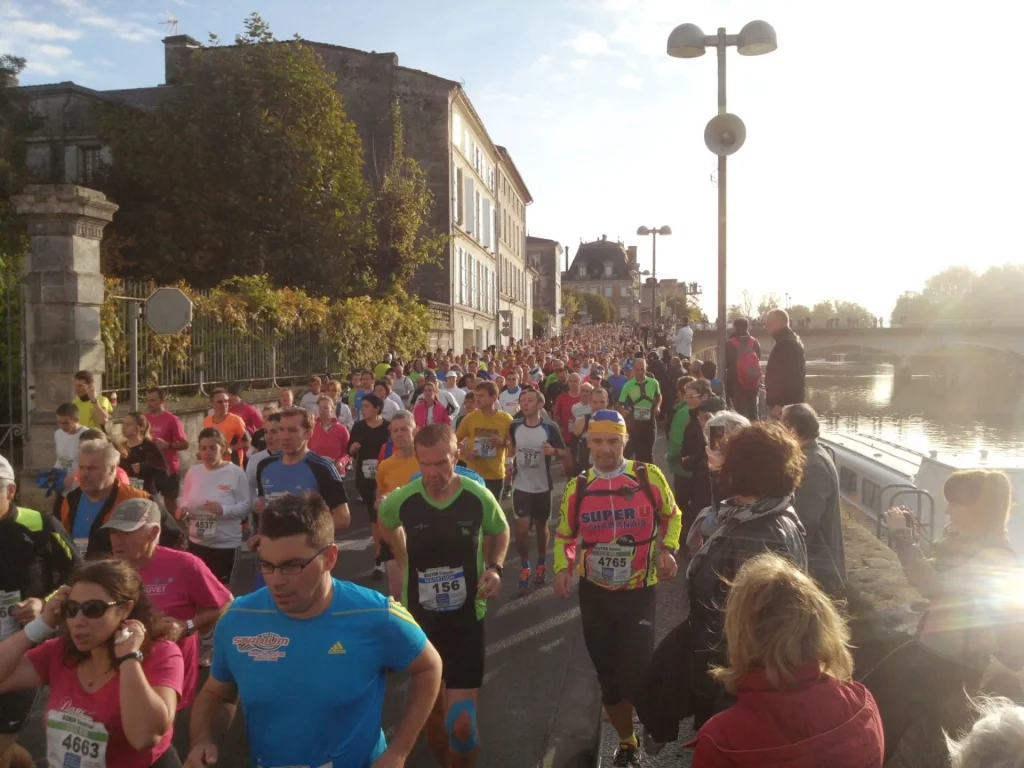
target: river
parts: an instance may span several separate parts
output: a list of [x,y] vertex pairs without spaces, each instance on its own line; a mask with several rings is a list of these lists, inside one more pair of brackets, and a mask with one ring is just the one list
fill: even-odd
[[949,390],[944,377],[919,375],[896,383],[891,364],[809,362],[807,366],[807,398],[822,418],[822,431],[860,433],[883,438],[920,451],[936,450],[959,454],[987,449],[996,462],[999,457],[1018,459],[1024,452],[1024,384],[1019,378],[966,376]]

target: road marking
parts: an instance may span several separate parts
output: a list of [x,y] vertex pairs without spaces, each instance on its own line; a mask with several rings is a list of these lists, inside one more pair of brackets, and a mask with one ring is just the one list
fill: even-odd
[[340,551],[363,551],[373,546],[373,537],[367,537],[359,539],[348,539],[336,540],[335,543]]
[[561,637],[550,643],[543,645],[538,649],[542,652],[548,652],[552,650],[559,645],[566,641],[564,637]]
[[580,610],[578,606],[528,629],[521,631],[502,640],[487,646],[486,655],[490,656],[545,632],[567,622],[572,621],[579,616]]
[[515,597],[510,601],[501,606],[494,615],[496,619],[553,595],[553,587],[549,585],[547,586],[542,586],[526,594],[522,597]]

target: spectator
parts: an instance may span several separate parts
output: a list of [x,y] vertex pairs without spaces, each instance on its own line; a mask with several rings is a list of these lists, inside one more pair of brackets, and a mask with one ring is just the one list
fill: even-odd
[[766,323],[768,331],[775,340],[775,344],[769,356],[766,371],[765,381],[767,406],[773,419],[780,419],[783,406],[805,402],[805,385],[806,363],[803,343],[800,338],[789,326],[789,317],[787,311],[775,308],[768,313]]
[[712,395],[709,381],[697,379],[687,384],[684,389],[684,398],[689,410],[689,415],[684,429],[681,447],[680,465],[688,476],[679,486],[679,490],[684,491],[681,497],[677,496],[676,500],[684,514],[682,538],[684,541],[690,525],[694,519],[703,509],[711,504],[711,492],[703,427],[697,415],[697,409]]
[[247,432],[251,435],[263,427],[263,418],[256,408],[243,400],[243,386],[237,382],[230,384],[227,388],[229,403],[229,412],[240,417],[245,425]]
[[909,582],[931,603],[918,624],[917,636],[887,656],[862,679],[877,700],[884,727],[887,759],[897,749],[905,731],[918,719],[936,714],[939,706],[950,702],[964,704],[964,690],[976,691],[993,656],[1017,671],[1023,666],[1024,642],[1013,633],[1015,617],[1009,613],[1019,597],[1020,587],[1016,556],[1006,535],[1012,498],[1011,484],[1003,473],[985,470],[954,471],[943,485],[949,522],[943,538],[931,544],[929,560],[925,558],[914,530],[907,525],[911,512],[905,508],[892,508],[885,513],[892,547],[899,557]]
[[692,352],[693,329],[689,326],[689,320],[688,316],[684,316],[675,336],[674,341],[677,355],[683,360],[689,360],[691,356]]
[[[762,354],[759,342],[749,334],[749,321],[745,318],[737,318],[733,323],[733,330],[726,348],[726,391],[728,401],[736,411],[752,421],[756,420],[758,393],[761,381],[760,361]],[[740,369],[741,364],[744,369],[741,375]],[[755,358],[757,362],[756,371],[754,366]]]
[[[709,520],[709,529],[702,535],[710,535],[717,521],[717,507],[722,498],[719,481],[724,444],[728,437],[744,428],[749,427],[751,423],[747,418],[733,411],[721,410],[711,414],[703,427],[711,488],[711,505],[697,515],[694,524],[703,517]],[[705,407],[717,398],[710,398],[704,405]],[[694,550],[699,549],[698,545]]]
[[701,363],[701,377],[711,383],[712,391],[714,395],[723,398],[725,397],[725,392],[723,384],[717,377],[717,366],[714,361],[708,360]]
[[728,497],[718,508],[716,529],[704,540],[687,567],[686,584],[689,613],[685,621],[668,634],[656,650],[645,676],[643,693],[635,708],[645,728],[645,749],[656,754],[663,744],[677,739],[679,720],[693,715],[696,730],[728,705],[724,689],[708,674],[710,668],[720,666],[727,660],[722,612],[729,584],[745,561],[764,551],[775,551],[793,560],[799,568],[805,569],[807,560],[802,527],[792,507],[792,496],[802,477],[803,457],[796,440],[779,424],[756,424],[733,434],[725,444],[720,479],[722,493]]
[[689,376],[679,376],[675,387],[677,399],[670,417],[667,441],[667,462],[669,470],[673,477],[673,491],[677,503],[684,512],[684,522],[686,518],[685,505],[689,496],[689,488],[688,479],[692,477],[692,472],[683,468],[681,461],[682,455],[682,446],[686,427],[690,418],[690,411],[685,391],[687,386],[696,380]]
[[974,702],[979,717],[971,729],[958,740],[946,739],[951,760],[949,768],[1020,768],[1024,754],[1024,708],[1009,699],[982,697]]
[[835,465],[826,450],[818,444],[819,424],[817,415],[809,405],[803,403],[785,406],[781,421],[793,434],[801,445],[806,459],[803,478],[794,498],[794,507],[805,529],[809,572],[830,595],[839,596],[844,592],[846,583],[845,553],[840,503],[838,474]]
[[883,744],[881,720],[872,696],[861,683],[851,681],[854,663],[849,649],[850,631],[830,600],[811,579],[789,561],[771,552],[748,559],[733,581],[725,606],[724,630],[729,666],[712,668],[710,674],[738,703],[705,723],[694,741],[693,768],[759,768],[773,764],[790,768],[882,768]]

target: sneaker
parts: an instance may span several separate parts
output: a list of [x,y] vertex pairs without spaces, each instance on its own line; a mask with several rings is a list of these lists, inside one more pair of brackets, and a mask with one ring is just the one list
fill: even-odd
[[656,742],[650,734],[645,733],[643,739],[643,747],[644,751],[647,755],[654,756],[660,753],[667,744]]
[[546,564],[538,564],[535,579],[535,584],[540,585],[546,583]]
[[385,567],[383,563],[377,563],[374,568],[371,577],[374,581],[381,580],[384,576],[386,572]]
[[520,591],[524,591],[528,589],[530,580],[531,570],[529,567],[525,567],[521,570],[519,582],[519,587]]
[[638,768],[641,764],[642,758],[640,750],[637,745],[620,743],[613,756],[612,761],[613,768]]

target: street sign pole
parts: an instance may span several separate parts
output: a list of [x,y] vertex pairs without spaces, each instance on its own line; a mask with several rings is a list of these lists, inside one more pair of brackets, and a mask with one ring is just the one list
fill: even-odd
[[128,304],[130,348],[129,346],[130,390],[129,400],[132,410],[137,409],[139,401],[138,372],[138,332],[140,309],[139,302],[132,301]]

